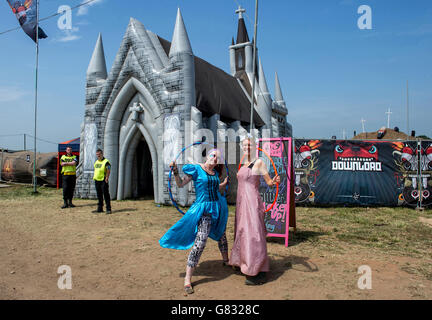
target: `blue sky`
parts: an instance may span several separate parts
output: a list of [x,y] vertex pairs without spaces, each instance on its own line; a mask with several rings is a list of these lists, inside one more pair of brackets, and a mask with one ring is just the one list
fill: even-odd
[[[385,111],[390,107],[392,111],[390,127],[397,126],[406,132],[406,80],[410,88],[410,130],[415,129],[417,134],[432,136],[431,116],[432,100],[432,0],[274,0],[260,2],[259,12],[258,47],[270,91],[274,89],[274,72],[278,72],[283,94],[289,110],[289,120],[293,125],[295,137],[330,138],[333,134],[341,138],[344,128],[349,139],[354,131],[361,132],[361,117],[366,120],[365,126],[367,131],[377,130],[387,122]],[[238,17],[234,12],[239,4],[246,8],[246,22],[251,39],[253,34],[254,0],[152,0],[99,0],[87,8],[73,11],[71,32],[60,30],[57,25],[58,17],[44,21],[40,24],[49,37],[40,41],[39,83],[38,137],[51,142],[68,140],[79,136],[84,113],[85,74],[99,32],[102,32],[108,71],[110,69],[131,16],[137,19],[148,29],[171,41],[177,8],[181,9],[194,53],[229,73],[229,45],[236,34]],[[31,39],[20,30],[0,35],[0,147],[22,149],[23,136],[4,137],[5,135],[34,134],[34,83],[35,47]],[[45,17],[55,13],[61,5],[75,6],[83,1],[77,0],[40,0],[40,16]],[[16,27],[18,24],[6,1],[0,1],[0,32]],[[360,30],[356,24],[361,15],[357,11],[360,5],[369,5],[372,10],[372,30]],[[56,151],[56,144],[39,141],[37,149],[43,152]],[[32,139],[28,138],[27,147],[33,148]]]

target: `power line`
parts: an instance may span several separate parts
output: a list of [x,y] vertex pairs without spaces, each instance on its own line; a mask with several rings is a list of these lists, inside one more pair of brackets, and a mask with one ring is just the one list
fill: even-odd
[[[63,12],[58,12],[49,16],[39,19],[39,22],[44,21],[57,16],[61,14],[63,14]],[[80,7],[88,4],[98,0],[89,0],[85,2],[75,6],[70,9],[73,10],[74,10]],[[21,26],[20,26],[1,32],[0,31],[0,35],[6,34],[6,33],[21,29]]]
[[[14,137],[21,136],[25,135],[29,137],[34,138],[34,136],[30,134],[26,133],[22,134],[18,134],[4,135],[0,135],[0,138],[9,137]],[[58,142],[54,142],[47,140],[39,138],[36,138],[36,140],[51,144],[58,145]]]
[[12,137],[17,136],[21,136],[24,134],[12,134],[10,135],[0,135],[0,137]]
[[[43,142],[52,144],[56,145],[60,144],[58,142],[54,142],[39,138],[36,138],[36,140],[41,141]],[[34,138],[34,136],[29,134],[27,135],[31,137]]]

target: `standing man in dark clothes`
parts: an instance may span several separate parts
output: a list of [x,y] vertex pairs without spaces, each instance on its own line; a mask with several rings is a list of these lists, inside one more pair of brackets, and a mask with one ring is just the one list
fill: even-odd
[[66,149],[66,155],[63,155],[60,160],[60,164],[62,168],[61,172],[62,176],[62,182],[64,205],[63,203],[62,209],[70,207],[76,207],[72,203],[73,196],[76,183],[76,172],[77,160],[76,156],[72,154],[72,149],[69,145]]
[[109,160],[104,158],[102,149],[98,149],[96,152],[97,159],[94,165],[94,175],[93,179],[95,180],[95,184],[98,200],[98,207],[96,211],[92,211],[95,213],[103,212],[103,204],[104,198],[106,205],[106,214],[111,214],[111,206],[109,190],[109,179],[111,166]]

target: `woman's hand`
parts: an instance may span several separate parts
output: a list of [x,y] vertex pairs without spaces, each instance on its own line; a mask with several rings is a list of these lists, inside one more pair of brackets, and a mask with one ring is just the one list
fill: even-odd
[[175,161],[172,161],[169,166],[170,166],[170,167],[173,171],[174,175],[178,175],[178,169],[176,164]]
[[228,175],[221,184],[220,182],[220,187],[223,188],[226,186],[229,180],[229,179]]
[[179,174],[177,165],[176,165],[175,161],[172,161],[169,166],[172,170],[173,171],[175,180],[178,187],[181,188],[191,181],[193,177],[187,174],[181,179]]
[[277,175],[271,180],[273,181],[273,185],[281,183],[280,182],[280,177],[281,176]]
[[219,192],[222,193],[227,184],[229,180],[229,177],[227,176],[222,183],[219,184]]
[[228,183],[229,179],[228,175],[224,180],[223,183],[225,185]]

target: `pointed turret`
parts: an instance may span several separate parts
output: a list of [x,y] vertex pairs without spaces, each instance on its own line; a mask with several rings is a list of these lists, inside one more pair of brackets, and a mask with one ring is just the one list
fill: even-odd
[[285,136],[287,137],[292,136],[292,126],[287,122],[287,118],[288,111],[283,97],[277,72],[275,74],[275,87],[274,100],[272,104],[273,116],[273,128],[272,128],[274,136]]
[[[128,29],[131,33],[131,37],[137,38],[139,40],[134,42],[135,48],[138,52],[142,46],[144,47],[148,56],[151,60],[155,68],[159,70],[163,68],[163,64],[161,59],[157,52],[151,39],[146,29],[142,23],[134,18],[130,18],[130,21]],[[143,58],[143,55],[138,55],[139,60]],[[147,61],[139,61],[144,64]]]
[[269,92],[265,76],[262,65],[261,60],[260,58],[259,61],[259,85],[261,89],[262,94],[264,94],[269,93]]
[[267,84],[262,64],[259,58],[258,71],[258,76],[259,78],[258,83],[260,91],[257,90],[258,99],[257,104],[257,111],[261,118],[265,122],[265,126],[261,129],[271,129],[272,125],[272,105],[271,96],[268,90]]
[[243,16],[243,14],[245,11],[246,10],[240,7],[242,6],[239,6],[238,10],[235,11],[235,13],[239,14],[238,27],[236,44],[242,43],[246,43],[249,42],[249,39],[246,27]]
[[280,86],[280,82],[279,81],[277,71],[275,74],[275,101],[279,102],[284,101],[284,100]]
[[248,74],[252,73],[252,45],[249,39],[246,27],[243,16],[243,14],[246,10],[240,6],[235,12],[238,16],[238,26],[236,44],[232,43],[230,47],[230,64],[231,74],[236,77],[240,77],[245,71]]
[[[171,45],[169,53],[169,60],[170,64],[167,68],[176,72],[176,77],[181,83],[178,92],[180,104],[177,104],[171,112],[180,112],[183,120],[181,126],[185,129],[184,142],[186,146],[192,143],[193,135],[191,128],[191,115],[192,117],[191,108],[196,105],[195,84],[195,59],[187,32],[180,10],[179,8],[177,11],[176,21],[173,33]],[[179,203],[183,205],[187,204],[185,199],[189,199],[186,188],[179,189]],[[193,152],[185,152],[185,162],[193,161]]]
[[175,54],[182,52],[193,54],[191,46],[186,29],[181,13],[178,7],[176,22],[172,39],[171,46],[169,54],[169,57],[171,57]]
[[89,65],[87,71],[87,80],[105,80],[107,77],[107,73],[105,57],[102,39],[102,36],[99,32],[99,34]]

